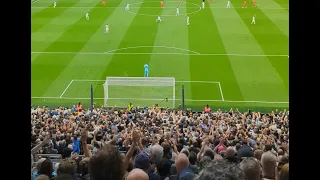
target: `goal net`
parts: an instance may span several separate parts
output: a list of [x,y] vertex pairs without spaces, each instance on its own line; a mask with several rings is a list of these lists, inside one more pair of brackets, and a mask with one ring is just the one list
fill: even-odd
[[144,107],[150,107],[156,104],[160,107],[168,107],[175,108],[175,77],[107,77],[104,86],[104,104],[110,106],[126,106],[131,102],[136,108],[137,106]]

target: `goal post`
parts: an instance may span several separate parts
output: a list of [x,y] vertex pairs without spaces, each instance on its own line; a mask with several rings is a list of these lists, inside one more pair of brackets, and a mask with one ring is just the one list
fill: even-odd
[[176,86],[174,77],[107,77],[105,83],[103,84],[104,88],[104,105],[117,106],[127,106],[130,102],[135,106],[145,107],[145,106],[149,107],[157,104],[161,107],[170,107],[175,108],[175,100],[176,96],[175,91],[176,91],[175,86]]

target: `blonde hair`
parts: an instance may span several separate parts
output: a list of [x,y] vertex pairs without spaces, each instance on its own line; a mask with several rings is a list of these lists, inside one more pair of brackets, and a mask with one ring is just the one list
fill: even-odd
[[76,164],[75,160],[74,160],[70,158],[65,158],[67,159],[63,159],[60,163],[57,171],[58,174],[62,173],[73,174],[75,172]]
[[50,180],[50,178],[46,175],[42,174],[38,176],[34,179],[37,180]]
[[280,172],[279,178],[277,179],[282,180],[289,180],[289,163],[288,163],[286,164],[282,167],[282,168]]

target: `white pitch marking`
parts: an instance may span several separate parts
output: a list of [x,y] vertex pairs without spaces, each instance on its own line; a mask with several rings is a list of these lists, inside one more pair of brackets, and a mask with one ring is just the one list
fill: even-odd
[[[185,99],[185,101],[194,102],[218,102],[235,103],[250,103],[267,104],[288,104],[289,102],[265,101],[245,101],[227,100],[223,100],[225,101],[219,100],[199,100],[189,99]],[[61,97],[63,98],[57,97],[30,97],[33,99],[62,99],[79,100],[88,100],[92,98],[88,98],[80,97],[81,98],[73,97]],[[151,99],[127,98],[107,98],[110,100],[134,100],[151,101],[160,101],[164,99]],[[102,100],[105,98],[93,98],[98,100]],[[174,99],[177,100],[182,100],[180,99]],[[170,100],[174,100],[172,99],[167,99]]]
[[222,100],[223,102],[224,100],[224,98],[221,85],[219,81],[218,83],[218,87],[219,86],[220,93]]
[[[111,9],[120,8],[124,8],[122,7],[91,7],[87,6],[89,7],[71,6],[73,7],[57,7],[54,9],[61,8],[78,9],[88,8],[92,9],[99,8],[104,8]],[[140,8],[145,9],[160,9],[157,7],[130,7],[130,9],[142,9]],[[282,10],[285,8],[259,8],[257,9],[266,10]],[[226,9],[226,7],[208,7],[206,8],[215,9]],[[33,9],[37,9],[42,8],[40,9],[47,8],[54,8],[52,7],[42,7],[36,6],[38,7],[30,7]],[[177,7],[164,7],[167,9],[174,9]],[[189,10],[190,9],[198,9],[198,7],[188,7]],[[241,8],[243,7],[232,7],[227,9],[232,9],[232,8],[236,9]],[[186,7],[179,7],[179,9],[183,9],[188,8]],[[40,0],[36,0],[37,2]],[[35,4],[35,1],[34,2]]]
[[110,50],[106,52],[105,53],[109,54],[114,52],[124,50],[131,49],[146,48],[161,48],[172,49],[184,51],[189,52],[196,54],[200,54],[200,53],[193,51],[192,51],[188,49],[174,47],[166,46],[135,46],[133,47],[120,48],[118,49]]
[[71,80],[69,84],[67,86],[62,93],[59,98],[63,98],[62,97],[67,90],[73,82],[73,80]]
[[116,53],[98,52],[31,52],[31,54],[67,54],[86,55],[112,55],[116,54],[121,55],[179,55],[198,56],[226,56],[251,57],[286,57],[289,55],[279,54],[280,55],[274,54],[269,54],[271,55],[265,54],[218,54],[212,53],[214,54],[197,54],[179,53]]
[[[40,1],[41,0],[32,0],[31,3],[31,5]],[[45,8],[47,7],[43,7],[41,8]],[[33,6],[32,8],[34,8]]]

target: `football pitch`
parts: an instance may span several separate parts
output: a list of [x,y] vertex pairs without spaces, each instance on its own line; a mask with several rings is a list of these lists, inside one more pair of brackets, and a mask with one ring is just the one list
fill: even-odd
[[[289,0],[257,0],[257,7],[253,7],[249,0],[247,8],[241,8],[243,0],[231,0],[231,8],[226,8],[227,0],[221,0],[205,1],[205,9],[200,8],[202,0],[164,1],[164,9],[160,8],[160,0],[106,0],[106,6],[102,6],[100,0],[57,0],[57,7],[53,8],[54,0],[31,0],[32,35],[32,50],[31,54],[32,74],[32,89],[31,93],[32,105],[46,105],[51,106],[64,105],[68,106],[81,102],[86,108],[90,103],[90,85],[94,90],[94,102],[98,105],[103,105],[104,99],[104,90],[103,85],[107,77],[143,77],[143,64],[149,64],[149,77],[174,77],[176,81],[175,92],[175,105],[181,104],[182,92],[181,88],[184,84],[185,107],[204,107],[207,103],[213,108],[241,108],[260,109],[289,108]],[[116,98],[108,102],[108,106],[123,106],[131,102],[135,105],[146,106],[157,104],[164,106],[171,106],[172,94],[164,93],[162,88],[123,88],[109,98]],[[105,35],[105,25],[109,24],[110,32]],[[250,24],[254,14],[256,18],[256,24]],[[180,8],[180,15],[176,16],[176,7]],[[156,22],[158,14],[162,18],[162,22]],[[130,9],[126,12],[125,5],[130,3]],[[89,11],[90,21],[84,16]],[[187,16],[190,16],[190,25],[187,25]],[[169,101],[163,101],[167,97]]]

